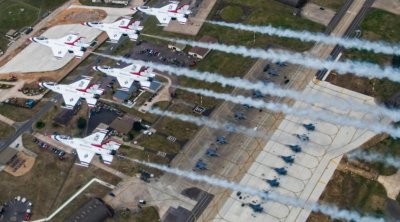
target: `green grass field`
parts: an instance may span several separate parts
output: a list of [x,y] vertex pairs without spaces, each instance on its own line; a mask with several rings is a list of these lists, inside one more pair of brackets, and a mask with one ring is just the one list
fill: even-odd
[[[383,186],[379,182],[373,181],[349,172],[336,171],[334,175],[331,179],[320,199],[320,202],[332,204],[338,206],[339,208],[346,209],[356,210],[365,214],[380,215],[385,214],[385,208],[386,192]],[[325,220],[310,220],[310,217],[308,221],[327,221]],[[326,218],[327,216],[318,214],[318,216]]]
[[3,122],[0,121],[0,139],[4,139],[8,138],[15,133],[15,129],[7,124]]
[[7,33],[10,29],[19,30],[24,27],[29,26],[34,26],[37,22],[41,20],[44,13],[55,9],[68,0],[19,0],[21,1],[13,0],[0,0],[0,36],[1,34],[0,43],[0,49],[6,50],[7,45],[8,41],[4,37],[5,33]]
[[[400,23],[400,16],[392,14],[388,12],[378,9],[373,9],[365,18],[361,24],[362,38],[375,41],[383,41],[391,43],[397,43],[400,39],[400,30],[396,27],[399,27]],[[383,65],[393,65],[394,61],[393,56],[389,55],[379,54],[375,54],[371,52],[354,50],[346,50],[344,54],[346,58],[362,60],[377,63]]]
[[[370,147],[366,148],[366,151],[371,152],[377,152],[383,155],[392,155],[395,157],[399,158],[400,156],[400,140],[398,139],[388,138]],[[379,174],[384,175],[392,175],[398,171],[393,167],[388,167],[386,166],[382,163],[370,163],[366,162],[372,169],[376,170]]]
[[346,1],[347,0],[312,0],[308,2],[314,3],[320,6],[329,8],[334,10],[338,10]]

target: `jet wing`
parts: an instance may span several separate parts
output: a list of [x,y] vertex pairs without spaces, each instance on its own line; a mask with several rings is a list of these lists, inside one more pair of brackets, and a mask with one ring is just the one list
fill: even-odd
[[170,16],[162,14],[160,15],[161,14],[157,15],[156,16],[160,23],[164,24],[168,24],[170,22],[171,18]]
[[67,108],[71,108],[72,109],[76,104],[80,98],[75,95],[67,94],[62,94],[63,98]]
[[161,9],[165,11],[172,11],[177,9],[178,5],[178,3],[174,3],[176,2],[172,3],[171,3],[165,6],[160,8]]
[[132,64],[128,66],[127,66],[121,69],[128,72],[139,72],[142,66],[140,65]]
[[66,54],[68,51],[69,50],[65,47],[56,46],[52,46],[51,48],[54,56],[57,58],[63,58]]
[[82,79],[77,81],[70,84],[68,85],[76,89],[83,90],[83,89],[87,89],[88,85],[89,85],[92,78],[90,77],[85,77]]
[[131,78],[117,77],[117,79],[119,83],[122,88],[126,88],[129,89],[133,83],[133,79]]
[[113,160],[113,156],[111,155],[106,154],[102,154],[101,156],[104,163],[107,164],[111,164],[112,160]]
[[78,155],[79,160],[80,160],[83,165],[89,165],[89,164],[93,158],[95,154],[94,152],[88,150],[82,149],[76,149],[76,151]]
[[111,41],[118,42],[122,35],[122,32],[115,31],[111,30],[110,30],[106,31],[106,32],[109,37]]
[[84,140],[96,145],[100,145],[104,139],[108,132],[107,130],[101,130],[101,131],[94,133],[93,134],[88,136],[84,138]]

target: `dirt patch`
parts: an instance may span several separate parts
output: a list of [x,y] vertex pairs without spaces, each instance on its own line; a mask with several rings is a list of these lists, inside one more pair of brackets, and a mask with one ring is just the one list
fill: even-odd
[[25,174],[31,170],[34,164],[35,160],[36,159],[32,156],[28,155],[22,151],[17,154],[15,162],[20,162],[16,164],[22,164],[18,167],[12,167],[11,164],[7,165],[7,167],[3,170],[6,172],[16,177],[21,176]]
[[56,18],[49,23],[48,26],[52,26],[64,24],[73,24],[85,22],[99,21],[104,19],[107,15],[108,14],[104,11],[99,9],[89,9],[75,8],[71,8],[73,9],[69,9],[65,10],[59,14]]

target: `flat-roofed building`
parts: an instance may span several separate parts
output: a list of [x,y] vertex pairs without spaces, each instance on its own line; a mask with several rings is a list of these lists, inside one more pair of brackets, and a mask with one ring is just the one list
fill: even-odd
[[[202,59],[206,57],[207,55],[211,50],[206,48],[197,47],[193,47],[188,53],[188,54],[193,56],[199,59]],[[210,36],[204,36],[198,40],[199,42],[212,43],[216,43],[219,41],[215,38]]]
[[106,220],[108,218],[113,216],[113,209],[108,206],[100,199],[98,198],[94,198],[85,204],[75,212],[72,216],[68,218],[65,222],[102,222]]

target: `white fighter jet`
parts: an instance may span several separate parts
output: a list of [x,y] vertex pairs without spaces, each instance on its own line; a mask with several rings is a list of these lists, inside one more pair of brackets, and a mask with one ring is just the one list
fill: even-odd
[[73,138],[69,136],[61,135],[52,135],[51,139],[58,141],[76,150],[76,152],[81,163],[79,165],[85,166],[87,167],[91,161],[95,154],[100,155],[102,160],[106,164],[111,164],[113,159],[113,155],[115,155],[121,144],[117,142],[110,140],[105,140],[106,136],[107,136],[108,132],[107,130],[102,130],[84,138]]
[[128,91],[131,86],[134,82],[139,82],[141,87],[145,89],[149,88],[153,79],[155,75],[152,71],[152,69],[141,66],[141,65],[132,64],[128,66],[123,68],[112,68],[108,66],[94,66],[93,68],[94,70],[102,72],[110,76],[116,77],[121,87],[121,90]]
[[149,15],[152,15],[156,16],[159,21],[161,26],[165,26],[168,25],[171,20],[176,20],[181,24],[186,24],[186,23],[191,12],[189,9],[189,5],[183,5],[179,7],[178,6],[179,2],[175,1],[171,1],[171,3],[163,7],[159,8],[152,8],[148,6],[139,6],[135,8],[137,10]]
[[52,51],[55,58],[60,59],[64,57],[67,53],[72,53],[74,54],[76,58],[80,59],[86,51],[88,49],[86,48],[90,46],[90,43],[85,43],[81,41],[84,37],[81,37],[76,34],[70,34],[66,36],[58,39],[49,39],[43,36],[35,37],[30,38],[31,41],[37,43],[50,47]]
[[140,33],[144,26],[140,26],[140,21],[135,21],[130,19],[124,18],[113,23],[91,22],[86,22],[81,24],[83,25],[99,29],[106,32],[110,39],[112,43],[118,42],[122,35],[127,36],[133,41],[136,41]]
[[99,85],[89,85],[91,77],[83,77],[85,78],[70,84],[59,84],[52,82],[40,82],[39,85],[40,87],[49,89],[52,91],[62,94],[65,104],[65,108],[69,109],[73,109],[73,108],[80,99],[81,97],[87,101],[89,107],[94,107],[97,102],[97,100],[103,92],[104,90],[99,88]]

